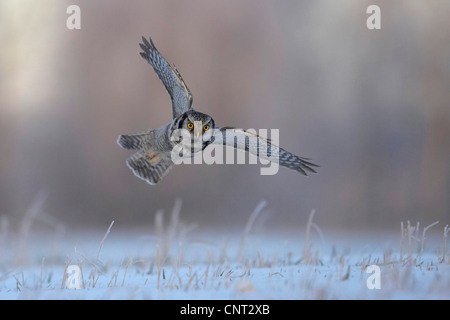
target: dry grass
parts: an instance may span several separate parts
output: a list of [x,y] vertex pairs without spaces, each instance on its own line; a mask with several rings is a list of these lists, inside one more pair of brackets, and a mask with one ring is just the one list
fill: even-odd
[[[122,242],[111,238],[115,233],[112,222],[97,247],[95,255],[83,254],[76,247],[72,255],[58,253],[67,256],[64,263],[53,263],[40,256],[35,278],[31,277],[25,263],[18,269],[8,270],[9,263],[3,258],[0,276],[0,296],[5,288],[19,295],[30,290],[38,295],[47,293],[59,287],[64,291],[57,291],[64,297],[67,278],[66,268],[74,263],[81,269],[81,287],[86,293],[103,292],[108,298],[108,289],[114,297],[118,289],[135,288],[136,292],[166,297],[189,297],[198,293],[201,298],[224,297],[228,294],[253,295],[258,298],[277,298],[278,293],[284,298],[341,298],[347,296],[359,298],[362,291],[369,299],[374,297],[365,287],[366,271],[368,266],[375,264],[383,269],[383,298],[399,292],[412,295],[417,294],[419,286],[425,286],[425,293],[446,297],[445,290],[450,285],[449,270],[450,260],[446,251],[446,243],[449,227],[445,225],[441,245],[436,247],[435,234],[430,236],[431,229],[436,231],[437,221],[421,229],[419,223],[401,222],[400,248],[389,246],[382,252],[367,249],[358,254],[352,253],[351,248],[325,244],[322,231],[314,222],[315,210],[310,213],[303,233],[293,237],[293,246],[289,248],[279,245],[269,250],[270,241],[264,237],[259,240],[253,230],[256,221],[268,204],[261,202],[251,214],[240,236],[217,243],[212,238],[201,242],[191,240],[190,234],[196,225],[183,223],[180,219],[182,204],[180,200],[175,203],[166,224],[164,211],[159,211],[155,214],[152,246],[154,254],[134,256],[123,250],[116,254],[123,255],[120,262],[115,262],[111,253],[111,248]],[[27,250],[27,245],[33,236],[31,225],[42,209],[43,201],[39,199],[27,213],[19,228],[20,240],[16,245],[20,249],[23,260],[33,261],[32,257],[23,255]],[[5,251],[9,233],[7,220],[1,222],[0,247]],[[142,243],[125,242],[129,245],[143,247]],[[303,241],[303,249],[298,251],[298,242]],[[60,269],[62,277],[54,277]],[[311,236],[314,229],[318,237]],[[224,296],[217,296],[217,292],[223,292]],[[432,244],[437,251],[434,256]],[[150,248],[144,252],[153,252]],[[12,261],[18,261],[16,255]]]

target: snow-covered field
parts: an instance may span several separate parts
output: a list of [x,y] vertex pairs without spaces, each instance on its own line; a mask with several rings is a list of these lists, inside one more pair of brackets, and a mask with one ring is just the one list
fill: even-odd
[[[108,226],[104,230],[69,233],[54,232],[40,233],[33,232],[2,235],[0,250],[0,299],[450,299],[450,253],[443,254],[444,245],[443,226],[438,225],[429,230],[423,243],[423,228],[413,229],[405,224],[403,238],[401,232],[383,233],[355,232],[337,233],[319,229],[312,223],[301,231],[271,230],[267,228],[257,230],[249,223],[244,230],[203,230],[179,223],[174,218],[163,228],[162,216],[158,216],[152,229],[123,230],[117,222],[112,226],[109,234],[105,234]],[[79,279],[70,272],[70,286],[76,286],[79,280],[80,290],[71,290],[67,288],[68,277],[65,271],[70,265],[78,267]],[[369,265],[379,265],[379,279],[376,271],[366,272]],[[369,288],[377,284],[378,279],[380,288]]]
[[[415,248],[405,236],[402,252],[404,258],[400,260],[400,236],[392,234],[326,234],[323,239],[311,233],[307,241],[304,233],[256,232],[245,234],[223,230],[193,231],[184,233],[158,235],[154,232],[114,230],[101,243],[105,232],[92,232],[78,233],[62,237],[39,234],[29,235],[25,243],[19,238],[2,248],[2,260],[0,272],[0,299],[411,299],[450,299],[450,262],[448,254],[443,262],[443,240],[437,233],[427,237],[421,256],[421,243],[414,237]],[[65,270],[70,265],[78,266],[80,271],[80,290],[67,290],[67,276]],[[366,273],[368,265],[378,265],[380,269],[380,289],[368,289],[368,278],[376,273]],[[72,285],[76,285],[77,278],[72,277]],[[373,285],[375,280],[369,280]]]

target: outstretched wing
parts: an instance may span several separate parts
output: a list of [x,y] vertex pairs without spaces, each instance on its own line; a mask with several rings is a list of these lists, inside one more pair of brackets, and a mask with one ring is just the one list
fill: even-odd
[[210,143],[221,145],[225,145],[233,147],[237,149],[248,151],[252,154],[264,159],[277,162],[282,166],[295,170],[307,176],[307,172],[316,173],[313,167],[320,167],[313,163],[309,162],[310,159],[297,156],[273,144],[270,139],[265,138],[239,128],[227,127],[222,128],[216,128]]
[[169,64],[156,48],[151,38],[148,40],[142,36],[143,43],[139,44],[143,51],[139,54],[151,65],[166,88],[172,100],[173,118],[175,118],[192,108],[193,97],[190,90],[189,90],[177,69]]

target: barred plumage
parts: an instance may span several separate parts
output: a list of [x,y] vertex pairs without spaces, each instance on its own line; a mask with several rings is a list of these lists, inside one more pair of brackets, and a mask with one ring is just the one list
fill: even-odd
[[151,38],[149,38],[149,42],[146,38],[142,37],[143,43],[139,44],[143,52],[139,53],[154,69],[161,81],[162,81],[172,100],[173,118],[176,118],[186,111],[192,108],[193,98],[191,92],[185,83],[177,69],[169,64],[156,48]]
[[311,167],[319,167],[319,166],[308,161],[309,159],[297,156],[273,144],[270,139],[263,138],[251,132],[249,132],[239,128],[227,127],[217,129],[212,141],[213,144],[226,145],[249,152],[254,155],[267,160],[276,161],[282,166],[295,170],[306,176],[308,175],[306,171],[313,173],[318,173]]
[[129,149],[133,149],[138,150],[144,148],[146,144],[151,138],[153,131],[154,130],[150,130],[150,131],[143,133],[139,134],[127,135],[120,135],[117,141],[117,142],[122,148]]
[[139,178],[144,180],[150,184],[154,185],[161,181],[163,177],[167,174],[174,165],[170,158],[170,154],[166,153],[161,153],[157,155],[150,159],[147,151],[141,150],[130,157],[127,161],[127,165],[133,172]]
[[[275,145],[270,140],[239,128],[227,127],[215,129],[215,122],[209,115],[195,111],[193,107],[193,99],[191,93],[177,69],[169,64],[159,52],[151,39],[147,40],[143,37],[139,46],[144,51],[139,53],[153,68],[171,97],[172,103],[173,118],[172,122],[157,129],[153,129],[143,133],[130,135],[120,135],[117,142],[122,148],[135,150],[139,150],[127,160],[127,164],[136,176],[146,181],[150,184],[157,184],[170,170],[174,164],[171,158],[171,153],[178,140],[185,141],[179,137],[174,140],[175,132],[179,129],[183,129],[189,133],[188,142],[195,141],[200,144],[200,148],[196,149],[189,144],[182,149],[188,154],[193,150],[192,156],[197,152],[201,152],[210,144],[219,144],[231,146],[237,149],[245,150],[258,157],[271,161],[277,161],[280,165],[297,171],[306,176],[308,172],[316,173],[314,168],[319,166],[309,161],[310,159],[297,156]],[[201,124],[199,128],[193,124],[198,122]]]

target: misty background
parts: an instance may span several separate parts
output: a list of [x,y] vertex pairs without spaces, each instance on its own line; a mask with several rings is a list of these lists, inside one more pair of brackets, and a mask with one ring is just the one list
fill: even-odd
[[[266,225],[270,227],[301,227],[312,209],[316,209],[315,220],[320,226],[331,229],[398,229],[402,220],[420,221],[424,226],[438,220],[445,224],[450,218],[450,24],[448,17],[450,2],[413,0],[391,1],[274,1],[262,0],[240,1],[140,1],[100,1],[0,0],[0,217],[13,225],[19,221],[36,198],[45,193],[43,210],[50,219],[71,228],[106,227],[113,219],[117,225],[133,227],[151,223],[158,209],[171,210],[176,199],[184,201],[180,219],[206,227],[243,226],[260,200],[267,200]],[[260,165],[178,165],[156,186],[151,186],[134,176],[124,163],[131,153],[115,144],[119,134],[140,132],[163,125],[171,120],[171,102],[166,90],[150,66],[139,56],[141,36],[151,37],[165,58],[176,65],[194,95],[194,109],[211,115],[219,126],[236,126],[246,129],[280,129],[280,146],[320,165],[318,173],[307,178],[282,166],[276,176],[260,176]],[[73,3],[81,7],[81,30],[68,30],[66,8]],[[366,9],[371,3],[381,7],[381,30],[368,30]]]

